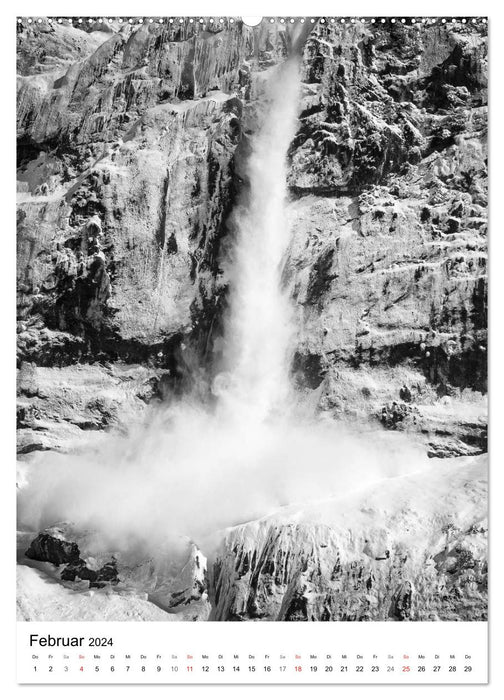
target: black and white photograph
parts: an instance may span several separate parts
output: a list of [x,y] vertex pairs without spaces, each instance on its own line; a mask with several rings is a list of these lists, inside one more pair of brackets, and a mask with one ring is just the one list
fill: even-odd
[[481,17],[375,17],[19,17],[17,23],[17,620],[28,622],[479,622],[487,620],[487,20]]

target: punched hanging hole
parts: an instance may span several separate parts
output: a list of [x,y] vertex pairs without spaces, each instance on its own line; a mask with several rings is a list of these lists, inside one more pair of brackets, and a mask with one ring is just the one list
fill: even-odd
[[261,22],[263,18],[261,17],[243,17],[241,18],[244,24],[251,27],[258,26]]

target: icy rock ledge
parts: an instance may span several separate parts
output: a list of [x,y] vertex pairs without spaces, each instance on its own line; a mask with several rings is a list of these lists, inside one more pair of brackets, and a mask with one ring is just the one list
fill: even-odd
[[487,572],[486,551],[486,462],[484,457],[434,460],[435,466],[426,472],[384,481],[368,492],[328,500],[312,506],[288,507],[276,514],[228,530],[213,566],[213,618],[219,620],[479,620],[486,619]]

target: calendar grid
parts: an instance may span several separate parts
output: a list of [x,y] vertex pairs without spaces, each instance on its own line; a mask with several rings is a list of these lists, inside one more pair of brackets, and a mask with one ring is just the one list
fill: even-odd
[[184,623],[106,623],[18,623],[18,682],[23,683],[164,683],[192,684],[217,683],[370,684],[459,683],[479,684],[487,682],[486,654],[487,638],[487,623],[404,623],[391,636],[389,623],[288,623],[269,623],[266,638],[260,626],[253,624],[237,626],[233,623],[210,623],[197,629]]

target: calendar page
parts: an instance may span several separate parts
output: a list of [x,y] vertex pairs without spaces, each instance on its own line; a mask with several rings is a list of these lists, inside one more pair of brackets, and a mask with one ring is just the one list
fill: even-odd
[[487,21],[485,17],[375,17],[108,16],[22,17],[17,18],[17,376],[17,642],[19,684],[398,683],[487,683]]

